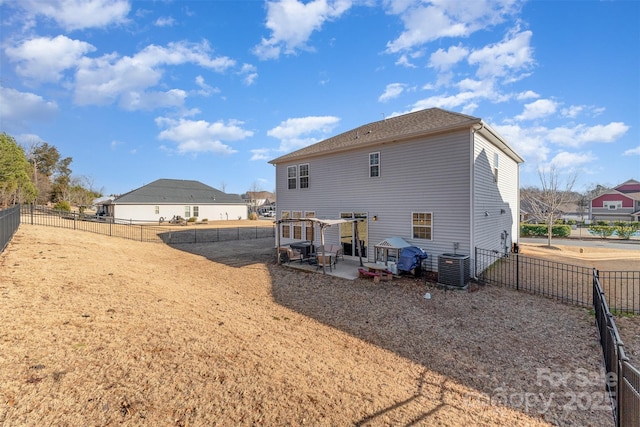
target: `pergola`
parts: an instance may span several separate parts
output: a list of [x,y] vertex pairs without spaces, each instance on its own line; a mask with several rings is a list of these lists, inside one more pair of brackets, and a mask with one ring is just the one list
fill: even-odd
[[[295,218],[281,219],[274,221],[278,227],[278,230],[276,234],[276,250],[279,251],[280,245],[280,236],[279,227],[281,223],[311,222],[318,225],[320,229],[320,242],[322,249],[322,253],[323,259],[325,254],[324,249],[324,232],[326,228],[336,225],[363,221],[363,218],[351,219],[353,218],[345,219],[342,218],[338,219],[320,219],[311,217],[313,218]],[[361,250],[358,250],[360,266],[363,266]],[[355,227],[355,235],[356,241],[359,241],[358,231],[358,227]],[[324,262],[322,266],[323,270],[323,274],[326,274],[326,268]],[[277,257],[277,263],[280,264],[280,257],[278,252]]]

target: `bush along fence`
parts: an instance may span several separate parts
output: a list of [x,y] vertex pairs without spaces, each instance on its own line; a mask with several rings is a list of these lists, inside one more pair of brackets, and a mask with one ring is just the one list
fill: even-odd
[[607,374],[605,384],[611,400],[616,426],[621,427],[635,427],[640,425],[640,371],[630,364],[624,350],[624,345],[620,337],[612,314],[607,303],[607,299],[600,283],[599,272],[593,269],[593,306],[602,349],[604,362]]
[[[591,308],[593,300],[592,268],[561,263],[529,257],[516,253],[509,254],[476,248],[475,253],[475,271],[479,282],[495,284],[549,297],[567,303],[584,307]],[[640,314],[640,271],[601,271],[599,276],[602,287],[609,300],[610,308],[616,312]]]
[[16,205],[13,207],[0,210],[0,253],[2,253],[14,235],[20,224],[20,205]]
[[21,211],[21,222],[25,224],[57,227],[83,231],[144,242],[152,242],[172,244],[187,243],[202,243],[275,237],[275,227],[253,227],[203,228],[199,225],[185,226],[176,226],[166,223],[159,225],[155,223],[136,223],[132,220],[128,220],[63,211],[29,205],[23,205]]

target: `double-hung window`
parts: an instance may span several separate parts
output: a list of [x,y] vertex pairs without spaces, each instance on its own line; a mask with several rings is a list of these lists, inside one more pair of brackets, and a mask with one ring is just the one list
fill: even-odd
[[289,190],[296,189],[297,187],[297,166],[290,166],[287,168],[288,188]]
[[300,183],[299,187],[300,189],[304,189],[309,188],[309,164],[302,164],[300,165],[299,166],[299,183]]
[[432,240],[432,213],[414,212],[412,215],[412,237],[415,239],[419,239]]
[[[291,228],[290,222],[282,222],[281,224],[282,228],[282,232],[281,237],[284,238],[290,238],[291,233],[290,232],[290,226]],[[281,212],[281,219],[284,220],[288,220],[290,217],[290,212],[286,211],[282,211],[284,212]]]
[[[300,221],[295,221],[293,227],[293,238],[297,240],[302,240],[302,222]],[[298,211],[294,211],[293,214],[293,219],[301,219],[302,217],[302,212]]]
[[370,153],[369,156],[369,176],[372,177],[379,177],[380,175],[380,155],[379,151],[374,153]]

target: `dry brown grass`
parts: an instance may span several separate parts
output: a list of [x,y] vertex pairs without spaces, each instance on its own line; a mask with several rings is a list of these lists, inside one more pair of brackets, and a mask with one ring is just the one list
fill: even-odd
[[604,391],[600,355],[592,316],[587,311],[530,295],[487,285],[472,293],[443,291],[410,279],[377,284],[362,280],[351,281],[295,271],[274,264],[272,242],[234,257],[206,258],[159,244],[134,242],[81,232],[23,225],[0,258],[0,379],[0,424],[5,425],[376,425],[612,425],[611,414]]

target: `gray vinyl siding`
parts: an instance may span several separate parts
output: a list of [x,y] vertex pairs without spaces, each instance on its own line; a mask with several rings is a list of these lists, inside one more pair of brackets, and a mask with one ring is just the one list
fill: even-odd
[[[512,243],[518,241],[519,185],[519,164],[509,157],[497,147],[476,133],[475,137],[474,160],[474,210],[473,214],[474,228],[473,234],[474,238],[473,246],[483,249],[494,250],[504,253],[510,249]],[[497,152],[499,156],[498,169],[498,183],[494,178],[495,156]]]
[[[471,254],[470,230],[471,172],[469,165],[471,157],[470,132],[466,130],[407,142],[386,144],[320,157],[302,159],[294,163],[281,163],[276,166],[276,184],[278,218],[282,211],[315,211],[318,218],[338,218],[341,212],[363,212],[368,214],[368,258],[373,260],[375,244],[389,237],[399,236],[416,246],[423,248],[431,257],[433,269],[437,267],[436,259],[439,254],[453,251],[454,241],[459,244],[458,253]],[[412,212],[431,212],[433,226],[431,240],[412,239]],[[287,166],[309,163],[309,189],[287,190]],[[369,178],[369,154],[373,152],[380,152],[380,177]],[[331,227],[326,232],[327,243],[338,243],[338,227]],[[378,221],[370,221],[373,215],[378,217]]]

